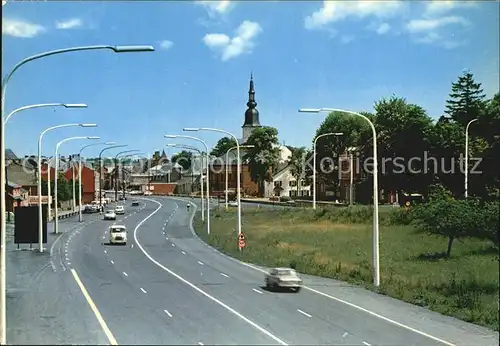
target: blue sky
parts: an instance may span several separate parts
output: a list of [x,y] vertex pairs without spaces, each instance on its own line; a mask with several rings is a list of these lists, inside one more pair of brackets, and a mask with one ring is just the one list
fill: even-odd
[[[216,127],[226,129],[241,137],[250,72],[253,71],[261,124],[278,127],[280,141],[293,146],[309,145],[324,115],[296,113],[300,107],[335,107],[359,111],[371,111],[376,100],[395,94],[423,106],[434,119],[441,115],[452,83],[465,68],[471,69],[489,97],[498,91],[499,75],[498,59],[499,43],[498,2],[415,1],[253,2],[212,1],[208,2],[129,1],[125,2],[8,2],[2,7],[3,73],[24,57],[51,49],[98,44],[151,44],[157,48],[154,53],[114,54],[109,51],[95,51],[54,56],[25,65],[13,77],[7,89],[6,112],[25,105],[50,102],[88,103],[89,109],[73,110],[45,108],[18,113],[6,126],[6,143],[17,155],[36,154],[38,135],[43,129],[57,124],[79,122],[98,123],[98,128],[71,128],[48,133],[44,141],[44,155],[52,155],[57,141],[70,136],[100,136],[102,140],[128,144],[129,148],[151,153],[174,141],[162,139],[164,134],[183,134],[182,127]],[[66,142],[60,151],[64,155],[71,154],[90,141]],[[194,133],[212,145],[221,137],[216,133]],[[99,152],[98,146],[84,151],[89,157]],[[178,141],[190,145],[197,142]],[[176,150],[167,149],[169,156]]]

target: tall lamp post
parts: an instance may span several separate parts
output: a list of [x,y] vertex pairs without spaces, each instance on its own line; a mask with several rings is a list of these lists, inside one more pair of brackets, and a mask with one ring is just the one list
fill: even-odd
[[[228,180],[229,162],[229,154],[231,150],[237,149],[237,146],[232,146],[234,147],[229,148],[226,153],[226,158],[225,177],[225,209],[228,210],[228,191],[229,187]],[[244,146],[240,146],[240,148],[253,148],[256,146],[252,145],[242,145]]]
[[58,182],[59,160],[58,154],[59,148],[63,143],[73,140],[88,139],[100,139],[100,137],[94,136],[78,136],[74,137],[69,137],[62,140],[57,143],[55,153],[55,185],[54,189],[55,201],[55,206],[54,229],[54,234],[58,234]]
[[470,120],[466,126],[465,135],[465,159],[464,176],[464,180],[465,198],[468,198],[468,158],[469,154],[468,145],[468,138],[469,126],[474,122],[478,120],[477,118],[475,119]]
[[380,287],[379,249],[379,226],[378,203],[378,196],[379,192],[378,187],[378,180],[377,135],[375,127],[371,120],[367,117],[359,113],[351,111],[333,108],[320,108],[318,109],[299,109],[299,112],[306,113],[333,112],[338,112],[358,116],[366,120],[369,124],[372,131],[373,141],[373,159],[374,163],[373,176],[373,203],[374,207],[373,218],[373,278],[375,287]]
[[316,151],[317,143],[318,139],[327,136],[340,136],[344,134],[340,132],[331,132],[329,133],[325,133],[318,136],[314,139],[313,144],[313,209],[316,209],[316,174],[317,170],[316,159]]
[[[204,204],[203,195],[204,197],[203,184],[202,174],[203,168],[203,161],[202,152],[198,149],[192,146],[183,145],[177,144],[167,144],[167,146],[172,147],[182,148],[194,151],[196,151],[199,155],[202,161],[201,163],[202,169],[201,167],[200,182],[201,203],[202,217],[202,221],[206,220],[205,219],[204,214]],[[193,161],[191,161],[191,171],[193,174]]]
[[5,132],[4,125],[5,111],[6,91],[8,83],[16,71],[25,64],[38,59],[54,55],[62,54],[70,52],[106,49],[111,50],[116,53],[149,52],[154,51],[154,46],[123,46],[101,45],[94,45],[90,46],[84,46],[59,49],[45,52],[30,56],[18,62],[2,80],[0,106],[1,115],[0,128],[0,220],[1,249],[0,260],[0,324],[0,344],[6,345],[6,291],[5,274],[6,270],[5,241],[6,228],[5,217],[6,204],[5,200],[6,188],[5,165]]
[[103,152],[112,149],[116,148],[125,147],[129,145],[112,145],[114,146],[110,146],[101,150],[99,154],[99,166],[100,170],[99,175],[99,207],[102,208],[102,187],[103,171],[103,167],[102,156]]
[[[43,137],[46,133],[57,129],[69,127],[96,127],[98,124],[79,124],[76,123],[72,124],[63,124],[50,127],[41,132],[38,142],[38,180],[37,184],[38,200],[38,221],[39,243],[39,251],[43,253],[43,231],[42,202],[42,196],[41,173],[42,171],[41,166],[42,144]],[[48,181],[47,180],[48,187],[48,200],[47,207],[49,219],[50,221],[50,206],[51,202],[50,185],[50,173],[47,175]],[[48,171],[50,172],[50,164],[48,162]],[[57,170],[56,172],[55,172],[57,177]]]
[[[206,161],[207,159],[206,166],[206,188],[207,208],[207,234],[210,234],[210,190],[209,173],[210,169],[209,164],[210,161],[209,150],[207,143],[199,138],[191,136],[183,135],[165,135],[165,138],[173,139],[178,138],[190,139],[195,140],[204,145],[206,152]],[[203,184],[203,167],[202,169],[201,180],[201,184]],[[203,194],[201,197],[203,198]]]
[[[125,169],[123,163],[122,165],[122,195],[124,199],[125,197]],[[121,157],[121,159],[123,159],[140,155],[142,155],[145,153],[133,153],[135,154],[126,155]]]
[[[4,121],[4,126],[5,126],[12,116],[19,112],[31,109],[47,107],[55,107],[76,108],[87,108],[87,104],[75,104],[55,103],[46,103],[42,104],[35,104],[21,107],[14,110],[8,114]],[[8,171],[6,168],[5,173],[5,180],[8,181]],[[10,222],[10,212],[8,216]]]
[[114,182],[115,188],[115,201],[118,201],[118,187],[117,183],[119,174],[118,169],[119,169],[118,160],[118,156],[119,156],[126,153],[137,152],[141,150],[125,150],[127,151],[123,151],[116,154],[114,159],[115,169],[115,178],[114,176],[115,184]]
[[83,222],[82,211],[82,154],[83,150],[89,147],[99,145],[105,145],[107,146],[115,144],[115,142],[102,142],[100,143],[94,143],[86,145],[81,148],[79,152],[79,162],[78,166],[79,166],[78,172],[79,188],[79,222]]
[[202,127],[204,128],[184,128],[183,131],[205,131],[222,133],[230,136],[234,139],[236,143],[237,155],[237,192],[238,214],[237,218],[238,220],[238,237],[240,236],[241,232],[241,180],[240,182],[241,168],[240,145],[239,146],[238,138],[233,134],[227,131],[220,129],[212,128],[208,128]]

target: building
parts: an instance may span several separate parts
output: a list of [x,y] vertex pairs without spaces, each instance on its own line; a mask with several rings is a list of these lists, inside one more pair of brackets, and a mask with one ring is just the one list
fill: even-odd
[[28,156],[24,159],[9,159],[7,162],[7,177],[8,181],[21,186],[25,190],[28,192],[28,195],[33,196],[37,195],[37,169],[36,162],[33,162]]
[[[81,171],[83,192],[82,195],[82,203],[87,204],[91,203],[96,197],[98,189],[99,177],[98,173],[83,164],[82,165]],[[69,167],[64,174],[65,179],[69,181],[73,180],[73,169]],[[78,185],[79,175],[79,165],[75,161],[74,168],[74,178]],[[75,188],[78,189],[78,186]],[[78,193],[75,195],[78,196]]]
[[23,189],[21,185],[9,181],[7,184],[6,209],[7,213],[9,213],[10,218],[10,213],[14,212],[16,207],[28,206],[28,190]]
[[143,192],[148,191],[156,195],[169,195],[174,193],[178,181],[181,180],[182,174],[182,166],[176,163],[164,163],[150,168],[144,173],[134,173],[130,174],[130,180],[129,187],[133,190],[138,190]]

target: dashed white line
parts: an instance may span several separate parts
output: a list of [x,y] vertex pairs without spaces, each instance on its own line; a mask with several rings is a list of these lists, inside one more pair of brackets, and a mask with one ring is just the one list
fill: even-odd
[[170,238],[166,237],[166,241],[167,240]]
[[172,315],[168,310],[164,310],[165,313],[170,317],[172,317]]
[[364,341],[362,343],[367,346],[371,346],[372,345]]
[[134,244],[131,244],[131,248],[135,247],[134,246]]
[[198,345],[205,345],[201,342],[198,342]]
[[146,290],[141,287],[140,288],[140,289],[142,292],[146,294],[147,293]]
[[185,255],[186,255],[186,252],[185,251],[181,251],[182,254]]
[[128,274],[125,272],[123,272],[123,275],[127,277],[128,277]]
[[198,264],[203,265],[204,265],[204,263],[200,261],[198,261]]
[[108,251],[104,250],[104,253],[107,254],[107,252]]
[[342,338],[345,338],[348,334],[348,332],[345,332],[342,336]]
[[254,288],[252,290],[257,293],[262,294],[263,294],[263,292],[258,290]]
[[227,278],[230,277],[228,275],[224,273],[221,273],[219,274]]
[[299,309],[297,309],[298,312],[310,318],[313,317],[311,315]]
[[114,264],[114,261],[113,260],[109,261],[112,263],[110,264]]
[[172,243],[172,245],[171,243],[172,247],[175,247],[175,244]]

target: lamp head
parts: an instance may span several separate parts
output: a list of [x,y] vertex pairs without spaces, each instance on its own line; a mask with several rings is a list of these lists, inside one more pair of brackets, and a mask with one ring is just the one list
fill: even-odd
[[166,135],[163,137],[172,139],[174,138],[177,138],[177,135]]
[[345,134],[342,132],[338,132],[333,134],[336,136],[341,136]]
[[321,112],[321,109],[317,108],[302,108],[298,110],[298,112],[303,113],[317,113]]
[[83,104],[84,103],[80,104],[64,104],[62,105],[66,108],[86,108],[88,107],[87,104]]
[[150,52],[155,51],[155,47],[148,45],[129,45],[125,46],[115,46],[109,47],[116,53],[122,53],[141,52]]
[[244,146],[240,146],[243,148],[255,148],[255,145],[242,145]]
[[100,139],[100,137],[98,136],[88,136],[87,139]]
[[199,128],[184,128],[183,131],[189,131],[193,132],[195,131],[199,131]]
[[113,145],[117,143],[115,142],[106,142],[103,144],[108,145]]
[[97,124],[79,124],[79,126],[84,127],[97,127]]

